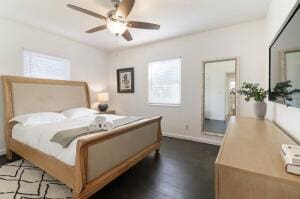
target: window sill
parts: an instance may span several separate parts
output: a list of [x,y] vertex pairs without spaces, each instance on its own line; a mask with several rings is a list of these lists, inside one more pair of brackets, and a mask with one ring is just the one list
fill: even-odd
[[149,106],[153,106],[168,107],[180,107],[183,105],[181,104],[166,104],[152,103],[148,103]]

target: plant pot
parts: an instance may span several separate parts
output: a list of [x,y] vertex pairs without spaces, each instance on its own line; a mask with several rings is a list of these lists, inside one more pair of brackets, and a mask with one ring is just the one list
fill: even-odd
[[254,111],[257,118],[258,119],[264,119],[266,114],[267,109],[267,105],[264,101],[260,102],[255,101],[254,106]]

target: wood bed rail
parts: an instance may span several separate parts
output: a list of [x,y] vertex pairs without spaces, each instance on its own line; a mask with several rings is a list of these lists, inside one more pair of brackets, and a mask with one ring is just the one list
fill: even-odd
[[128,132],[141,127],[145,125],[150,124],[157,122],[159,122],[162,120],[162,116],[158,116],[145,120],[141,120],[128,125],[117,128],[110,131],[99,133],[101,134],[96,134],[93,136],[92,136],[85,138],[80,139],[80,142],[82,142],[82,147],[83,147],[87,145],[91,145],[110,139]]
[[[141,151],[139,155],[141,156],[140,160],[145,156],[152,150],[159,150],[160,144],[162,138],[162,134],[161,125],[162,116],[158,116],[150,119],[144,120],[139,121],[107,132],[103,132],[99,134],[85,138],[85,137],[78,140],[77,145],[76,155],[75,172],[75,177],[73,195],[74,198],[86,198],[83,196],[78,197],[86,192],[89,195],[93,192],[89,191],[84,191],[88,184],[102,184],[102,187],[111,181],[104,182],[106,183],[100,181],[91,183],[87,182],[87,172],[88,150],[89,147],[114,138],[123,134],[129,133],[136,129],[155,123],[159,124],[158,125],[158,129],[157,133],[156,142],[152,145],[148,147],[149,149]],[[132,157],[135,163],[126,169],[126,170],[138,162],[136,157]],[[116,166],[121,168],[130,160],[126,160],[123,164]],[[99,185],[95,186],[98,190]],[[92,189],[90,185],[88,189]],[[113,180],[114,178],[110,179]]]

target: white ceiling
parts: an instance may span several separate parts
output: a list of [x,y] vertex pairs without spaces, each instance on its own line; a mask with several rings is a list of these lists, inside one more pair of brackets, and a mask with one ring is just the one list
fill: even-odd
[[126,42],[121,38],[118,39],[107,30],[91,34],[86,34],[85,31],[91,28],[104,24],[102,20],[78,12],[65,7],[69,3],[89,9],[98,13],[104,15],[113,7],[110,0],[1,0],[0,16],[31,25],[48,31],[57,33],[65,36],[97,47],[104,50],[110,51],[117,48],[142,44],[192,33],[239,23],[265,17],[271,0],[137,0],[133,9],[128,18],[130,20],[137,20],[161,24],[161,29],[157,31],[133,29],[130,30],[134,40],[130,42]]

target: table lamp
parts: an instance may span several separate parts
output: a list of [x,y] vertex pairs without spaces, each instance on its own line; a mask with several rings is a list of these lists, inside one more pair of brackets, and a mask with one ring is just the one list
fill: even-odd
[[106,104],[104,103],[109,101],[109,94],[106,92],[99,92],[97,95],[97,100],[99,103],[98,107],[99,111],[104,112],[108,109],[108,104]]

